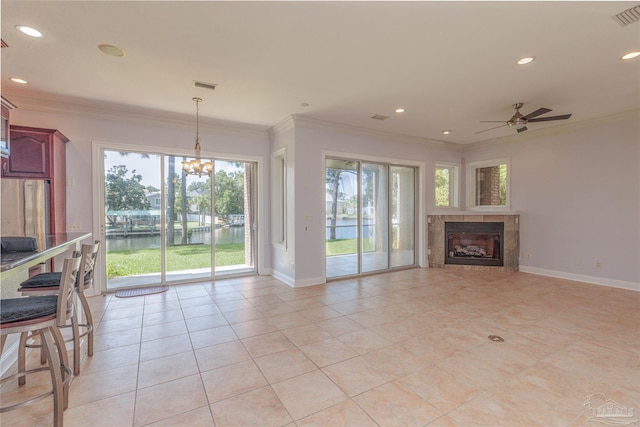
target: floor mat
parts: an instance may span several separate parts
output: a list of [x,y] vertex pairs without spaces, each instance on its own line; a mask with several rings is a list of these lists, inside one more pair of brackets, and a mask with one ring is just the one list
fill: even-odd
[[115,296],[122,298],[130,297],[143,296],[165,292],[170,288],[167,286],[157,286],[153,287],[149,287],[130,289],[125,289],[116,291]]

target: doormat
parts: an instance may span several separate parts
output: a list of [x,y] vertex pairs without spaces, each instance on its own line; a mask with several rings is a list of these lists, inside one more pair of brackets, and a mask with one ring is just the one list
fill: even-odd
[[160,293],[168,291],[169,287],[167,286],[156,286],[154,287],[149,287],[129,289],[120,290],[116,291],[115,296],[121,298],[133,297],[142,296]]

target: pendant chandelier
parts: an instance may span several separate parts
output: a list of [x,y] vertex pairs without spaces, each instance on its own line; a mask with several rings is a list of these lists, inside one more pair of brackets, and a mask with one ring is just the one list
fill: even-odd
[[191,99],[196,103],[196,125],[195,148],[195,158],[190,161],[181,161],[183,170],[186,174],[202,176],[203,174],[208,175],[213,171],[213,163],[210,161],[203,161],[200,157],[200,150],[201,150],[199,134],[199,103],[203,101],[201,98],[195,97]]

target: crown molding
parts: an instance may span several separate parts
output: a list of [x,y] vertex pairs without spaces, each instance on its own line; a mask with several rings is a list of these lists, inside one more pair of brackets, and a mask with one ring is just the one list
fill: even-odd
[[[144,122],[163,127],[184,127],[189,128],[193,127],[193,116],[181,113],[174,113],[164,110],[136,107],[130,105],[88,100],[80,98],[52,95],[28,95],[13,93],[6,94],[20,110],[54,114],[59,113],[64,113],[88,117],[113,119],[131,122]],[[268,127],[264,126],[200,117],[200,128],[208,129],[235,135],[266,138]]]
[[534,139],[539,139],[545,137],[574,132],[582,130],[631,121],[640,121],[640,109],[636,109],[597,118],[561,124],[536,130],[529,130],[520,134],[516,134],[484,141],[463,145],[463,153],[490,147]]
[[278,123],[272,127],[268,129],[268,133],[271,138],[281,135],[295,128],[295,124],[292,116],[287,116],[282,120]]

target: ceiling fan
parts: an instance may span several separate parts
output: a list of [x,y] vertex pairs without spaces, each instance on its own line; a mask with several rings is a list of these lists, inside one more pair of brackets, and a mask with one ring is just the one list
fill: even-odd
[[564,120],[570,118],[572,114],[568,114],[553,116],[537,117],[552,111],[551,109],[545,108],[540,108],[526,115],[522,115],[519,110],[523,105],[523,103],[517,103],[512,105],[516,112],[508,121],[481,121],[481,123],[503,123],[502,125],[479,131],[473,134],[477,134],[505,126],[513,127],[516,126],[522,126],[516,129],[518,133],[524,132],[528,129],[526,125],[529,123],[547,121]]

